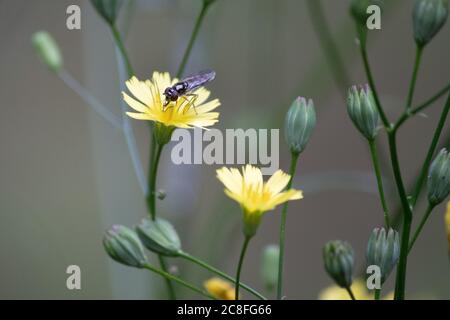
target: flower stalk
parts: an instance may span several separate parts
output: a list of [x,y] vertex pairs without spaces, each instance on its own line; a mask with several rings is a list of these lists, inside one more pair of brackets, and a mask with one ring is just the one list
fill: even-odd
[[243,243],[238,264],[236,273],[235,288],[235,300],[239,300],[240,279],[243,264],[246,252],[251,238],[250,236],[246,236]]

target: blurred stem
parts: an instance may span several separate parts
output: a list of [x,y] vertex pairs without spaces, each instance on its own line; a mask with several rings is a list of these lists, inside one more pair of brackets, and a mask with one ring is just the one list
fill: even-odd
[[423,52],[423,46],[416,46],[416,54],[413,72],[410,83],[407,101],[406,108],[407,112],[409,111],[412,105],[415,88],[417,80],[418,71],[420,66],[422,54]]
[[251,238],[251,237],[246,236],[242,247],[240,256],[237,268],[235,283],[235,300],[239,300],[239,299],[240,277],[244,259],[249,242]]
[[356,300],[356,299],[352,290],[350,287],[347,287],[345,288],[349,295],[351,299],[352,300]]
[[[288,202],[285,202],[283,206],[281,217],[279,241],[279,245],[280,251],[278,266],[278,273],[277,294],[277,298],[279,301],[282,297],[283,279],[283,272],[285,249],[285,244],[286,224],[287,216]],[[299,155],[298,153],[291,152],[291,160],[289,173],[290,175],[290,179],[286,187],[286,191],[287,190],[291,189],[293,179],[295,175],[296,168]]]
[[322,50],[331,69],[335,82],[344,98],[344,100],[346,99],[345,92],[350,83],[350,79],[348,75],[342,58],[335,42],[324,14],[323,7],[321,0],[307,0],[307,5],[313,26],[320,43]]
[[436,205],[429,204],[421,221],[418,227],[414,233],[414,235],[409,245],[408,251],[408,255],[409,254],[413,247],[422,230],[428,219],[431,213],[435,206]]
[[[230,281],[234,283],[236,283],[236,279],[232,277],[218,269],[201,260],[200,259],[189,254],[183,251],[180,255],[181,257],[198,265],[209,271],[214,273],[221,277]],[[250,293],[262,300],[267,300],[265,297],[255,290],[245,284],[241,282],[240,285],[241,287]]]
[[373,140],[368,140],[369,145],[374,169],[376,176],[379,194],[384,214],[384,218],[386,227],[388,230],[390,227],[389,214],[384,191],[383,184],[380,167],[378,159],[377,150],[375,142],[375,140],[371,139]]
[[132,66],[130,61],[122,39],[121,35],[119,31],[115,25],[110,25],[111,30],[116,44],[119,50],[120,51],[126,67],[128,78],[131,78],[135,73]]
[[381,289],[375,289],[374,294],[374,300],[380,300],[381,293]]
[[177,282],[179,284],[195,292],[200,294],[205,297],[215,300],[217,299],[202,290],[191,284],[165,271],[156,268],[149,264],[144,264],[144,268],[160,275],[170,282],[171,281]]
[[447,84],[444,88],[439,91],[434,95],[426,101],[420,105],[415,108],[411,110],[411,114],[414,115],[422,111],[444,95],[450,90],[450,84]]
[[200,29],[205,16],[207,11],[209,7],[212,2],[208,1],[203,1],[201,10],[197,18],[189,41],[181,62],[177,71],[176,76],[179,80],[183,74],[187,63],[194,44],[198,35]]

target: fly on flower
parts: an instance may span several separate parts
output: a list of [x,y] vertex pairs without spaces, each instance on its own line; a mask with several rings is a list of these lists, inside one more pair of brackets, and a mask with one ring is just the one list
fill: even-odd
[[195,108],[194,103],[198,96],[198,95],[192,92],[198,88],[203,86],[207,83],[213,81],[215,77],[215,71],[211,70],[206,70],[198,73],[194,75],[187,77],[176,83],[172,86],[168,87],[164,90],[164,94],[166,98],[164,104],[165,108],[171,102],[177,101],[180,97],[187,100],[186,96],[192,96],[191,105]]

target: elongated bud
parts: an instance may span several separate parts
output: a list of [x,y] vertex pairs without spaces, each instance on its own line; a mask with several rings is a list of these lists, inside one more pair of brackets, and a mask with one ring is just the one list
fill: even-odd
[[449,195],[450,191],[450,157],[448,153],[444,147],[436,157],[432,163],[429,170],[428,181],[427,185],[428,189],[428,199],[431,205],[436,205],[442,202]]
[[142,268],[147,261],[142,244],[135,232],[127,227],[120,225],[113,225],[106,233],[103,239],[103,244],[105,249],[111,258],[120,263],[137,268]]
[[309,140],[316,123],[316,115],[314,105],[311,99],[307,100],[302,97],[298,97],[292,104],[286,115],[284,126],[285,137],[286,141],[292,153],[299,154],[304,150]]
[[379,114],[375,104],[373,93],[367,84],[358,88],[357,86],[353,86],[349,89],[347,101],[347,110],[350,117],[357,129],[363,134],[365,138],[371,140],[375,138],[379,129]]
[[158,218],[154,220],[145,219],[136,227],[136,231],[144,246],[149,250],[162,255],[169,256],[178,256],[181,251],[181,243],[178,235],[174,227],[168,221]]
[[367,13],[367,9],[372,5],[376,5],[380,7],[381,10],[383,7],[384,1],[380,0],[352,0],[351,4],[350,5],[350,11],[351,15],[354,19],[357,24],[365,28],[366,26],[367,19],[369,18],[369,14]]
[[91,2],[93,6],[96,10],[99,15],[104,18],[107,23],[111,25],[114,25],[120,11],[121,7],[123,3],[123,0],[91,0]]
[[32,42],[35,49],[42,62],[51,70],[57,73],[61,68],[63,64],[62,56],[58,46],[56,42],[53,38],[48,32],[44,31],[40,31],[33,34],[32,38]]
[[235,289],[233,285],[229,282],[220,278],[214,277],[215,278],[211,278],[204,282],[203,286],[204,286],[207,292],[216,298],[222,300],[235,300]]
[[423,47],[436,35],[445,23],[448,15],[448,0],[416,0],[413,11],[413,28],[415,40],[418,46]]
[[337,285],[344,288],[348,288],[352,285],[354,262],[354,252],[352,248],[348,243],[343,241],[335,240],[336,241],[331,241],[326,244],[323,249],[323,256],[325,269],[331,278],[335,281]]
[[262,281],[265,287],[268,291],[272,291],[277,284],[278,280],[277,275],[278,277],[278,267],[280,250],[278,245],[269,245],[264,248],[261,266],[261,275]]
[[384,228],[374,228],[368,242],[366,253],[367,265],[375,265],[379,267],[381,272],[381,284],[383,284],[392,271],[398,260],[400,252],[400,242],[398,233],[391,228],[387,233]]

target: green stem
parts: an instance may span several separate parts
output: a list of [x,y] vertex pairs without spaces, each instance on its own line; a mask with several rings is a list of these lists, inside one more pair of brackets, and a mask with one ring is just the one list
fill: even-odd
[[418,181],[413,192],[411,202],[413,207],[414,207],[420,194],[423,185],[427,176],[429,167],[431,162],[438,143],[441,134],[447,118],[450,107],[450,94],[449,94],[445,105],[443,109],[437,126],[434,133],[431,144],[429,148],[423,165],[420,173]]
[[[217,275],[234,283],[236,282],[236,279],[218,269],[199,259],[185,252],[183,252],[179,255],[183,258],[196,264],[213,273],[217,274]],[[262,300],[267,300],[265,297],[255,290],[245,284],[241,282],[240,285],[241,287],[250,293]]]
[[240,256],[237,268],[237,270],[235,282],[235,300],[239,300],[239,296],[240,280],[241,272],[244,259],[245,255],[249,242],[251,238],[246,236],[242,247]]
[[319,0],[308,0],[307,5],[313,26],[318,38],[323,51],[329,64],[336,84],[342,93],[345,95],[346,89],[350,85],[350,80],[337,46],[335,42],[324,14],[322,2]]
[[[280,255],[279,253],[278,272],[277,294],[277,298],[279,301],[282,297],[283,277],[283,272],[285,249],[285,244],[286,224],[287,216],[288,202],[285,202],[282,210],[280,228],[279,243]],[[289,173],[290,175],[290,179],[285,189],[288,190],[291,188],[293,179],[295,174],[299,154],[295,153],[291,153],[291,160]]]
[[[165,280],[167,288],[169,295],[169,299],[172,300],[176,300],[176,295],[175,290],[172,283],[170,279],[166,277]],[[163,256],[159,254],[158,255],[158,259],[162,270],[167,273],[168,267],[167,269],[166,261],[165,261]]]
[[421,221],[418,227],[415,232],[409,245],[408,254],[411,251],[424,226],[426,223],[431,213],[435,206],[436,205],[429,204]]
[[415,108],[411,110],[411,114],[416,114],[422,111],[426,108],[433,104],[436,101],[444,95],[450,90],[450,84],[449,84],[446,86],[426,101],[421,104]]
[[381,293],[381,289],[375,289],[374,294],[374,300],[380,300]]
[[369,144],[372,160],[376,176],[379,194],[384,214],[384,217],[386,228],[390,228],[389,214],[384,191],[383,184],[380,167],[377,154],[377,150],[376,145],[374,140],[369,140],[368,142]]
[[194,44],[199,32],[201,26],[205,16],[210,4],[209,2],[204,1],[200,12],[197,18],[189,41],[176,75],[177,78],[180,78],[183,74],[188,60]]
[[132,66],[125,48],[121,35],[119,31],[115,25],[111,25],[111,30],[115,41],[118,48],[121,53],[122,57],[124,60],[128,76],[130,78],[135,74]]
[[395,298],[397,300],[403,300],[405,295],[406,270],[407,266],[407,260],[409,240],[410,232],[411,230],[412,214],[411,208],[407,197],[403,181],[399,164],[396,142],[396,130],[388,132],[389,147],[391,156],[391,160],[395,181],[397,187],[403,210],[403,229],[401,241],[400,256],[396,275]]
[[349,295],[351,299],[352,300],[356,300],[356,299],[352,290],[350,287],[346,287],[348,288],[345,288]]
[[[366,41],[361,39],[360,44],[360,50],[364,65],[365,70],[369,83],[371,90],[372,90],[376,106],[381,118],[382,122],[384,126],[387,130],[390,130],[392,125],[390,123],[382,107],[372,74],[368,58],[366,47]],[[362,37],[361,35],[360,38]]]
[[160,275],[169,281],[173,281],[178,283],[183,286],[195,292],[200,294],[205,297],[216,300],[216,298],[210,295],[202,290],[191,284],[173,275],[162,270],[156,268],[149,264],[145,264],[144,267],[146,269],[156,273]]
[[417,46],[416,49],[416,54],[413,72],[410,83],[408,95],[407,99],[406,110],[409,111],[412,105],[415,88],[417,80],[418,71],[420,66],[421,59],[423,51],[423,46]]
[[[157,143],[154,159],[150,159],[150,169],[148,178],[149,188],[149,193],[147,197],[147,201],[150,215],[152,220],[155,220],[156,216],[156,205],[155,207],[156,199],[156,186],[157,172],[162,150],[164,146]],[[154,137],[153,140],[157,140]]]

